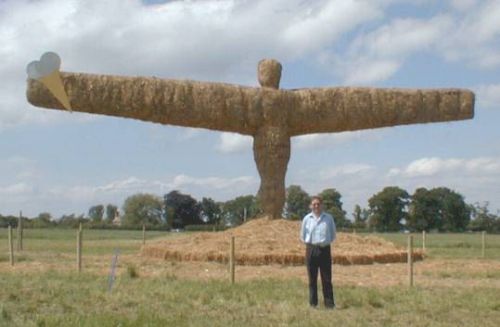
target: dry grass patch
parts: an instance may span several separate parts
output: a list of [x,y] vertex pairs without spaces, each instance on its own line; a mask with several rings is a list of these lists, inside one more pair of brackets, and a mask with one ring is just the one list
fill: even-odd
[[[266,265],[270,264],[293,265],[303,265],[305,248],[299,239],[300,221],[276,220],[261,218],[252,220],[238,227],[222,232],[215,233],[209,232],[191,233],[172,238],[150,242],[142,248],[142,255],[150,257],[160,258],[171,261],[199,261],[228,262],[230,238],[234,236],[236,245],[236,261],[238,265]],[[348,265],[405,262],[407,258],[406,249],[398,247],[389,241],[373,236],[362,236],[355,234],[338,233],[332,251],[335,264]],[[414,251],[414,260],[423,260],[422,251]]]

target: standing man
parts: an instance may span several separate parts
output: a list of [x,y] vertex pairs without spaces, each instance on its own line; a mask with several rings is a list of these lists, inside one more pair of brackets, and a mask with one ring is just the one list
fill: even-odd
[[331,243],[336,239],[336,230],[333,218],[330,214],[323,212],[322,203],[322,199],[318,196],[313,196],[310,205],[311,212],[303,218],[300,237],[306,246],[306,262],[308,274],[309,286],[309,304],[313,307],[318,306],[317,282],[319,269],[321,277],[323,295],[325,307],[331,309],[335,308],[335,303],[333,295],[332,276],[332,270]]

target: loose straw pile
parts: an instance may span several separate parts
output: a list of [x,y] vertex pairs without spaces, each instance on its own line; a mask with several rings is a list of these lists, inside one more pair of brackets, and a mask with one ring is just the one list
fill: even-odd
[[[229,243],[232,235],[236,237],[236,264],[241,265],[264,265],[271,264],[294,265],[303,265],[305,261],[305,247],[299,239],[300,221],[288,221],[283,219],[271,220],[264,218],[252,220],[238,227],[222,232],[210,232],[190,233],[174,238],[150,242],[142,248],[142,255],[173,261],[213,261],[225,263],[229,261]],[[405,249],[396,247],[393,243],[374,236],[361,236],[357,234],[338,233],[337,238],[332,248],[333,259],[335,264],[350,265],[403,262],[407,262],[407,254]],[[414,260],[423,260],[423,252],[414,252],[413,256]]]

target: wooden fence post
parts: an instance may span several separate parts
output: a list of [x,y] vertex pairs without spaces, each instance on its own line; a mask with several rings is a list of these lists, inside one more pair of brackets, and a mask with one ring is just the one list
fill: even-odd
[[426,232],[424,229],[422,232],[422,249],[424,253],[426,250]]
[[22,211],[20,211],[18,222],[17,231],[17,249],[18,251],[22,251],[23,249],[23,234],[22,215]]
[[485,258],[485,236],[486,232],[484,231],[482,231],[482,253],[481,251],[482,255],[481,254],[482,258]]
[[233,236],[231,237],[230,250],[229,264],[230,266],[230,274],[231,284],[234,284],[235,282],[235,237]]
[[410,235],[408,237],[408,252],[407,256],[408,268],[408,272],[409,286],[412,287],[413,287],[413,257],[412,259],[413,251],[413,237],[414,236]]
[[82,268],[82,231],[80,228],[77,232],[77,269],[79,273],[81,272]]
[[143,241],[143,245],[145,245],[146,241],[146,228],[144,223],[143,225],[142,233]]
[[9,245],[10,263],[12,267],[14,264],[14,254],[13,241],[12,228],[9,224],[8,229],[8,237]]

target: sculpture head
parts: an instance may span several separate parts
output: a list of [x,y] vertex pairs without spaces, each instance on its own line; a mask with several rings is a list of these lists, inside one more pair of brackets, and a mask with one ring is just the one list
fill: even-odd
[[281,76],[282,67],[280,63],[273,59],[264,59],[259,62],[258,67],[258,78],[259,84],[263,87],[267,87],[271,88],[278,89]]

